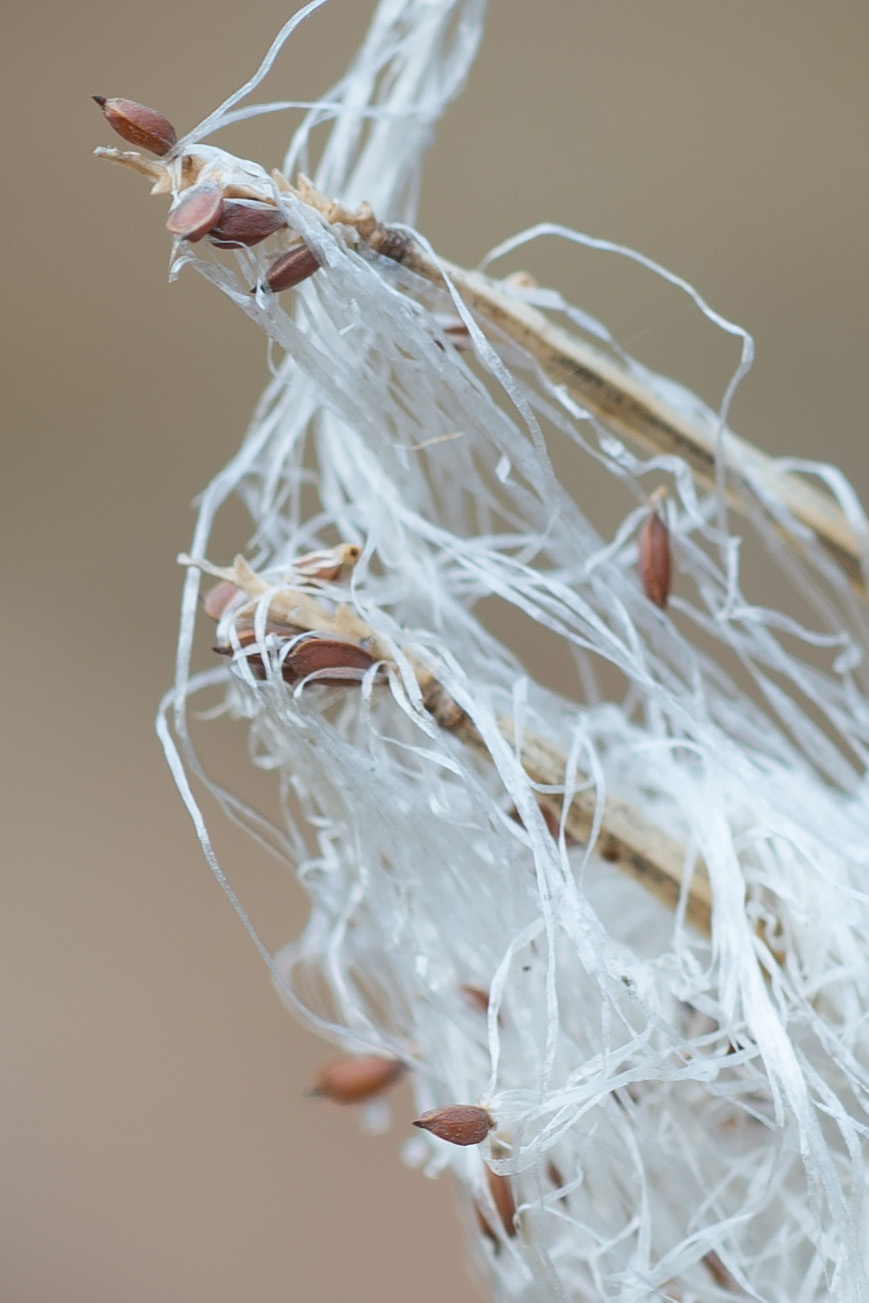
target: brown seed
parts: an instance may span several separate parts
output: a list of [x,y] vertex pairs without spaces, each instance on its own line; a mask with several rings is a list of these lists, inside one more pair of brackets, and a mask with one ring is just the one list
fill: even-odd
[[380,1095],[404,1074],[405,1066],[401,1061],[370,1055],[366,1056],[349,1056],[336,1059],[326,1064],[319,1072],[311,1094],[317,1096],[322,1096],[340,1104],[353,1104],[360,1103]]
[[[543,820],[554,840],[558,840],[560,828],[560,810],[558,812],[549,805],[541,801],[539,807]],[[565,844],[569,849],[579,844],[576,838],[565,829]]]
[[373,657],[358,645],[340,640],[323,637],[312,637],[297,642],[283,662],[282,675],[286,681],[295,682],[316,673],[320,683],[344,682],[348,680],[360,680],[374,662]]
[[[537,803],[545,824],[554,840],[558,840],[560,824],[560,815],[550,806],[542,801]],[[565,830],[565,844],[568,848],[572,848],[580,844],[575,836]],[[521,824],[522,820],[516,807],[512,806],[509,812],[509,816],[513,821]]]
[[177,143],[176,133],[170,122],[161,114],[141,104],[127,99],[93,96],[113,130],[129,143],[160,156],[167,154]]
[[241,591],[238,586],[228,581],[221,581],[208,589],[203,596],[203,606],[206,614],[214,621],[219,620],[225,609],[236,595]]
[[487,1015],[489,1003],[489,993],[484,989],[469,985],[461,985],[461,991],[476,1008],[482,1014]]
[[462,1146],[481,1144],[495,1124],[487,1111],[477,1106],[465,1105],[452,1105],[429,1111],[413,1122],[415,1126],[419,1127],[450,1143]]
[[207,232],[209,241],[219,247],[229,248],[255,245],[287,225],[285,220],[276,206],[251,200],[225,200],[218,223]]
[[640,532],[639,541],[639,559],[641,579],[646,596],[654,603],[662,609],[666,606],[670,591],[671,579],[671,559],[668,527],[658,513],[657,508],[653,506]]
[[547,1165],[546,1171],[549,1179],[555,1188],[562,1188],[564,1185],[564,1178],[560,1170],[554,1161],[550,1160]]
[[[239,649],[246,654],[245,659],[255,678],[264,680],[266,675],[262,657],[259,653],[248,649],[257,645],[258,639],[255,631],[251,626],[236,630]],[[228,643],[212,648],[217,654],[229,657],[234,656],[236,649]],[[265,633],[275,631],[266,626]]]
[[562,1202],[567,1202],[567,1194],[564,1189],[565,1183],[564,1177],[560,1169],[552,1160],[547,1164],[546,1173],[548,1178],[554,1187],[561,1192],[559,1197]]
[[716,1284],[729,1291],[742,1293],[741,1288],[735,1278],[715,1251],[709,1251],[702,1260]]
[[275,293],[294,287],[314,274],[321,267],[319,261],[308,245],[302,244],[277,259],[266,272],[263,282],[268,289]]
[[[315,635],[296,642],[281,662],[281,675],[285,682],[294,684],[313,674],[317,675],[316,682],[325,685],[343,685],[349,682],[359,682],[374,662],[374,658],[357,644]],[[254,628],[237,629],[238,642],[255,677],[262,679],[266,678],[262,657],[259,651],[248,649],[257,647],[258,640]],[[285,645],[288,641],[283,627],[267,624],[264,632],[284,636],[279,640]],[[218,654],[232,656],[234,649],[230,643],[213,648]]]
[[167,229],[173,234],[192,243],[200,240],[219,224],[223,213],[224,203],[222,192],[214,182],[207,182],[200,186],[190,188],[171,210],[166,223]]
[[599,857],[603,860],[610,863],[618,861],[620,857],[620,852],[613,840],[605,835],[602,835],[598,840],[595,846],[595,850]]
[[515,1219],[516,1207],[510,1179],[506,1176],[494,1172],[487,1168],[487,1182],[504,1230],[508,1237],[515,1237],[516,1233]]
[[487,1237],[492,1244],[496,1254],[500,1251],[501,1245],[499,1238],[479,1204],[475,1204],[475,1209],[477,1221],[481,1232]]

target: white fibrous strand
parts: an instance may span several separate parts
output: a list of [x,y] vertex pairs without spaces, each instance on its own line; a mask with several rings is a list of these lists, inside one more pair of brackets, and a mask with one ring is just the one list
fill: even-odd
[[[452,269],[414,227],[422,159],[438,118],[463,84],[483,31],[483,0],[382,0],[348,74],[305,113],[278,174],[201,141],[224,124],[265,110],[234,98],[158,159],[103,151],[146,174],[173,205],[173,273],[192,265],[267,333],[274,374],[238,453],[205,489],[188,554],[177,673],[159,728],[209,861],[266,957],[283,999],[357,1063],[348,1072],[408,1070],[416,1112],[408,1116],[407,1161],[457,1175],[480,1261],[497,1299],[801,1303],[868,1300],[866,1193],[869,1068],[869,807],[867,803],[866,520],[845,479],[829,466],[768,460],[728,430],[729,399],[751,359],[751,340],[683,287],[707,318],[741,343],[742,360],[717,412],[624,354],[600,323],[515,271],[514,253],[539,237],[608,248],[557,226],[537,229],[496,251],[504,278]],[[204,788],[298,875],[311,904],[304,934],[270,955],[218,861],[194,792]],[[281,811],[269,822],[210,776],[199,754],[216,713],[246,721],[252,754]],[[414,1117],[489,1117],[472,1142],[409,1129]],[[242,505],[250,522],[227,556],[211,545],[214,525]],[[608,476],[622,513],[602,530],[593,499]],[[194,630],[207,625],[221,656],[194,664]],[[764,604],[749,558],[763,556],[776,604]],[[290,253],[288,283],[270,288],[269,273]]]

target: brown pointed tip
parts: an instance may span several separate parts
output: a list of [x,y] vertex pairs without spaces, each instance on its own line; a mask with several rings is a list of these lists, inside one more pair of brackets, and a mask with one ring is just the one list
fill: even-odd
[[129,143],[159,156],[169,153],[177,142],[175,130],[163,115],[146,106],[130,100],[114,97],[93,96],[113,130]]
[[331,1061],[322,1068],[309,1094],[318,1097],[323,1097],[340,1104],[357,1104],[379,1096],[403,1075],[406,1066],[400,1061],[373,1055],[361,1056],[346,1056]]
[[481,1107],[468,1105],[452,1105],[426,1112],[412,1124],[450,1143],[462,1146],[476,1145],[484,1141],[495,1124],[487,1111]]

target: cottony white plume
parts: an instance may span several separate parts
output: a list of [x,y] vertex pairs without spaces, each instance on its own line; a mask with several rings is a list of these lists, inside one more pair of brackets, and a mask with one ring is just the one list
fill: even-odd
[[[461,1104],[485,1110],[494,1125],[481,1144],[454,1145],[415,1132],[406,1159],[457,1173],[496,1298],[508,1300],[762,1300],[766,1303],[868,1300],[866,1196],[869,973],[866,608],[860,587],[867,523],[846,482],[830,467],[768,461],[727,431],[729,396],[751,358],[750,340],[684,287],[707,317],[742,340],[743,362],[718,413],[623,355],[600,325],[547,289],[452,270],[412,228],[421,164],[438,117],[463,85],[483,30],[484,0],[382,0],[351,70],[305,114],[278,178],[201,141],[223,124],[264,110],[241,104],[316,0],[287,24],[256,78],[157,163],[135,163],[176,199],[174,270],[190,262],[262,326],[272,343],[276,370],[239,453],[202,495],[183,607],[177,675],[159,729],[209,861],[255,935],[216,861],[192,788],[202,783],[296,870],[312,904],[305,934],[268,961],[284,999],[350,1053],[380,1054],[408,1066],[420,1112]],[[272,829],[201,770],[187,712],[214,703],[248,723],[255,763],[274,772],[285,826]],[[617,479],[626,514],[601,538],[552,468],[567,448],[578,465]],[[228,251],[199,238],[190,214],[213,236],[227,196],[285,219],[265,242]],[[210,600],[229,659],[193,674],[191,654],[201,570],[218,570],[227,586]],[[780,611],[759,607],[740,568],[741,544],[762,547],[779,570]],[[251,515],[237,564],[208,550],[213,522],[231,498]],[[314,257],[297,289],[271,293],[268,270],[301,238]],[[576,679],[565,697],[546,689],[544,656],[556,637],[572,659]],[[498,603],[526,630],[511,651],[485,625]],[[489,255],[503,257],[540,233],[583,242],[576,232],[542,226]],[[660,524],[644,530],[654,488]],[[198,207],[181,209],[193,177]]]

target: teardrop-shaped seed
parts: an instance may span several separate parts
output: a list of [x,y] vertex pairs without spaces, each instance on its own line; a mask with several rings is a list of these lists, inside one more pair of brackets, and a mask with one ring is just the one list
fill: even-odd
[[161,114],[146,106],[124,98],[108,98],[100,96],[93,96],[113,130],[129,143],[160,156],[167,154],[177,142],[176,132],[169,121]]
[[639,538],[639,555],[640,573],[645,593],[649,599],[662,609],[666,606],[670,592],[671,578],[671,561],[669,529],[654,506],[642,527]]
[[219,222],[208,231],[208,240],[219,247],[251,247],[264,240],[286,225],[284,217],[275,206],[250,200],[231,200],[224,200]]
[[401,1061],[372,1055],[340,1057],[326,1064],[319,1073],[311,1093],[341,1104],[353,1104],[362,1102],[380,1095],[400,1078],[405,1073],[405,1066]]
[[463,1146],[480,1144],[488,1135],[494,1125],[492,1118],[486,1110],[478,1106],[464,1105],[452,1105],[429,1111],[423,1114],[413,1124],[452,1144]]
[[270,266],[263,279],[264,285],[274,293],[293,288],[319,270],[321,264],[308,245],[302,244],[280,257]]
[[168,230],[173,234],[192,243],[197,242],[210,232],[221,220],[224,204],[222,192],[214,182],[207,182],[200,186],[191,187],[170,212],[166,224]]

